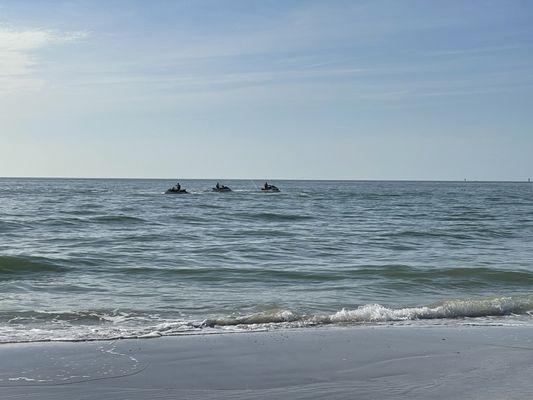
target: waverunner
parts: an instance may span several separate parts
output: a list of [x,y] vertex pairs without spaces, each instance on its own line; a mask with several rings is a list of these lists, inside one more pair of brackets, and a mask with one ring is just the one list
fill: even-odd
[[267,187],[263,187],[262,186],[261,191],[266,192],[280,192],[280,189],[277,187],[273,185],[268,185]]
[[221,186],[219,187],[213,187],[212,190],[214,192],[230,192],[232,191],[231,188],[230,188],[226,186]]
[[165,191],[165,194],[185,194],[190,193],[185,189],[178,189],[173,187]]

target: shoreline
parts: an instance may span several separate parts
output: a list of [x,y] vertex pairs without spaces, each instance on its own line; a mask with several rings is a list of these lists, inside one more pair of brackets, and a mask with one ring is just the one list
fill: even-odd
[[222,335],[285,332],[298,332],[308,330],[362,329],[383,328],[413,328],[418,329],[447,327],[453,329],[457,328],[482,327],[521,327],[533,329],[533,320],[529,318],[525,319],[521,315],[489,317],[439,318],[418,320],[414,319],[393,321],[339,322],[269,322],[222,325],[208,325],[204,326],[194,321],[184,324],[191,330],[183,330],[181,325],[178,330],[166,330],[148,329],[147,333],[131,334],[126,333],[122,335],[110,336],[76,337],[50,337],[38,339],[26,339],[0,340],[0,348],[4,345],[58,343],[111,342],[127,340],[148,340],[165,338],[192,336]]
[[107,341],[9,343],[0,344],[0,398],[5,399],[23,398],[36,399],[107,399],[183,398],[203,399],[248,398],[260,399],[299,398],[369,399],[374,398],[423,399],[433,397],[439,399],[527,399],[533,389],[533,326],[379,326],[356,326],[246,332],[245,336],[228,333],[158,337],[152,340],[134,339]]

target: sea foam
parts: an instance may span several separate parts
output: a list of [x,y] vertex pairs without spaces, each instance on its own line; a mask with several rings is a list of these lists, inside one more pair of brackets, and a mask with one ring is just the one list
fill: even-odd
[[[365,304],[352,309],[343,309],[330,314],[306,314],[284,309],[275,309],[249,314],[224,316],[202,320],[170,319],[159,318],[153,315],[130,315],[117,310],[105,312],[88,311],[74,320],[72,313],[54,314],[53,330],[46,323],[39,325],[39,320],[47,321],[51,316],[46,313],[42,317],[33,312],[32,321],[36,325],[30,330],[27,324],[17,324],[17,317],[12,318],[13,323],[0,327],[0,342],[24,342],[57,340],[64,341],[77,341],[136,338],[153,338],[163,336],[220,333],[308,327],[314,326],[388,324],[406,323],[418,325],[430,324],[459,325],[467,321],[469,325],[483,324],[495,324],[528,325],[533,324],[533,295],[497,297],[449,300],[425,306],[397,308],[392,308],[377,304]],[[90,321],[98,318],[100,324],[96,326]],[[85,323],[79,323],[82,316]]]

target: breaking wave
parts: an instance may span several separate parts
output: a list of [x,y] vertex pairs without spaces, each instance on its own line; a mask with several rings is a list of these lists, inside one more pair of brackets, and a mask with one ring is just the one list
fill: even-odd
[[302,314],[289,310],[277,309],[244,315],[234,315],[202,320],[188,320],[165,318],[152,314],[129,313],[117,310],[111,311],[95,311],[56,313],[42,313],[34,312],[8,316],[0,314],[0,321],[4,322],[0,327],[0,343],[44,341],[78,341],[141,338],[153,338],[163,336],[236,332],[338,325],[361,325],[409,323],[421,325],[436,320],[441,324],[450,325],[466,323],[473,325],[480,324],[506,324],[509,320],[513,323],[532,325],[533,321],[533,295],[450,300],[419,307],[391,308],[378,304],[366,304],[353,309],[343,309],[331,314]]
[[400,308],[396,309],[377,304],[366,304],[351,310],[343,309],[331,315],[298,315],[288,310],[283,310],[271,312],[253,314],[245,316],[231,317],[205,321],[207,325],[212,326],[242,325],[271,323],[290,322],[298,321],[309,324],[361,323],[389,322],[412,320],[447,319],[505,316],[513,314],[520,315],[529,315],[533,313],[533,294],[523,296],[499,297],[476,299],[454,300],[443,301],[429,306]]
[[529,315],[533,312],[533,295],[527,295],[525,296],[499,297],[482,299],[456,300],[443,301],[430,306],[395,309],[391,309],[378,304],[373,304],[361,306],[354,310],[342,310],[328,317],[328,321],[333,323],[350,322],[382,322],[412,320],[446,319],[489,317],[505,316],[513,314],[520,315],[526,314]]

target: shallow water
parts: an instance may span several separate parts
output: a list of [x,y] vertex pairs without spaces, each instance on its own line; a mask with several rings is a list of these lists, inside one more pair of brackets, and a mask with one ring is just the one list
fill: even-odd
[[263,182],[223,181],[235,190],[230,193],[211,193],[210,188],[216,182],[199,180],[181,181],[191,193],[184,195],[163,195],[164,191],[175,182],[156,180],[0,179],[0,341],[115,338],[244,329],[254,329],[336,323],[463,323],[530,324],[533,320],[533,185],[525,183],[363,182],[275,181],[282,193],[263,194],[256,189]]

